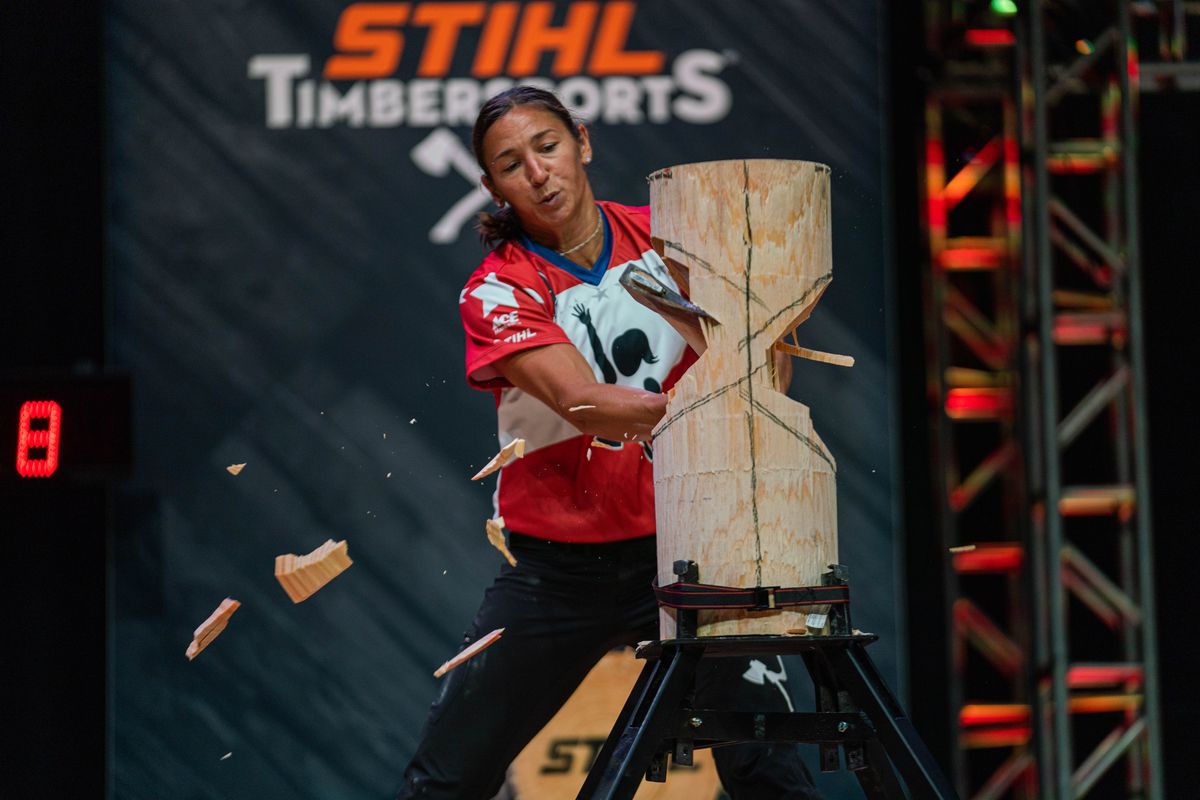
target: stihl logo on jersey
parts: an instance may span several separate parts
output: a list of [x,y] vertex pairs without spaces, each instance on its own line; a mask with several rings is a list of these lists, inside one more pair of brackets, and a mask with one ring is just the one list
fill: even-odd
[[[627,49],[638,5],[629,1],[574,0],[570,2],[434,2],[356,3],[344,8],[333,35],[334,54],[326,60],[319,76],[312,76],[312,58],[307,54],[255,55],[248,63],[248,77],[264,82],[267,127],[426,127],[472,125],[483,100],[518,83],[551,89],[582,118],[613,124],[665,123],[673,119],[699,124],[715,123],[728,115],[732,102],[729,86],[718,76],[730,62],[731,56],[705,49],[691,49],[677,55],[669,66],[664,51]],[[545,59],[549,59],[551,78],[534,76]]]
[[533,338],[537,335],[536,332],[530,329],[526,329],[508,336],[504,339],[505,342],[514,343],[524,341]]

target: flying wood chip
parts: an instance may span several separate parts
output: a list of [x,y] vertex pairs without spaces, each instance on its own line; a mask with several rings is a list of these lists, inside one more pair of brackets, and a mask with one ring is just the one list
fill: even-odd
[[498,550],[502,553],[510,565],[514,567],[517,566],[517,561],[511,553],[507,546],[503,532],[504,522],[503,516],[487,520],[485,524],[486,533],[490,543]]
[[440,677],[450,670],[469,660],[499,639],[505,628],[499,628],[482,637],[478,640],[441,665],[434,673],[434,677]]
[[275,558],[275,576],[294,603],[298,603],[313,595],[353,563],[348,554],[346,541],[336,542],[329,540],[307,555],[301,556],[286,553]]
[[239,464],[233,464],[226,467],[226,470],[231,474],[235,476],[239,474],[243,470],[247,463],[241,463]]
[[500,469],[514,458],[523,458],[525,450],[525,440],[518,437],[503,447],[498,454],[491,459],[482,469],[473,476],[471,480],[478,480]]
[[577,411],[596,408],[596,405],[585,405],[587,404],[570,407],[568,410],[570,412],[575,412]]
[[956,546],[948,548],[950,553],[958,553],[969,552],[973,551],[978,547],[974,544],[970,544],[968,545]]
[[214,640],[225,628],[232,614],[240,606],[240,602],[231,598],[226,598],[208,618],[195,629],[193,640],[186,649],[187,659],[192,660]]

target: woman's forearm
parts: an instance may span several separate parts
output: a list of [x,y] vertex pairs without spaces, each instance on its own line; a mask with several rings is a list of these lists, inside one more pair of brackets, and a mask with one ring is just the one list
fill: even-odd
[[615,441],[649,441],[651,431],[666,411],[667,395],[624,386],[602,383],[594,383],[589,385],[577,386],[555,398],[557,412],[582,432]]

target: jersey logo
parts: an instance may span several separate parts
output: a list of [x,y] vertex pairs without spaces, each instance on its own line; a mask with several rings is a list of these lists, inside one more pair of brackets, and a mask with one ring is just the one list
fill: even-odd
[[519,311],[515,309],[513,311],[495,315],[492,320],[493,332],[497,333],[502,330],[519,324]]
[[485,318],[498,306],[508,307],[514,309],[518,307],[515,295],[515,287],[498,279],[495,272],[490,272],[481,284],[469,293],[471,297],[480,300],[482,307],[482,313]]
[[[617,369],[626,377],[633,376],[640,368],[643,362],[647,364],[656,364],[659,358],[652,352],[648,338],[643,330],[636,328],[629,329],[615,338],[611,346],[613,361],[609,361],[600,338],[592,322],[590,312],[581,304],[576,304],[572,310],[574,316],[585,326],[595,362],[599,367],[606,383],[615,384],[617,380]],[[654,377],[646,377],[642,383],[646,391],[661,392],[661,384]]]
[[[657,364],[659,359],[652,351],[646,332],[638,328],[630,328],[615,338],[611,344],[612,362],[608,358],[601,339],[592,322],[590,311],[580,303],[572,307],[572,315],[585,326],[594,359],[606,383],[617,384],[617,371],[627,377],[633,376],[644,364]],[[609,449],[622,449],[625,443],[604,439],[596,435],[593,439],[593,446],[600,446]],[[647,377],[642,381],[646,391],[661,392],[661,383],[653,377]],[[653,454],[649,441],[640,443],[647,458],[652,460]]]

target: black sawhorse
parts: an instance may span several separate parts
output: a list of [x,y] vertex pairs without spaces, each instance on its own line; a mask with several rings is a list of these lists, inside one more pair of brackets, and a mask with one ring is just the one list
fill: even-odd
[[[957,797],[863,648],[879,637],[850,631],[848,608],[835,615],[830,628],[840,636],[749,636],[687,637],[641,644],[636,655],[648,660],[576,800],[629,800],[643,780],[665,781],[668,757],[683,765],[691,765],[694,749],[741,742],[803,742],[819,744],[821,771],[839,770],[839,748],[845,752],[847,768],[855,774],[868,799],[953,800]],[[789,655],[801,655],[814,682],[817,712],[765,713],[730,709],[694,708],[692,697],[697,668],[702,658]],[[679,633],[695,629],[684,620],[681,612]]]

